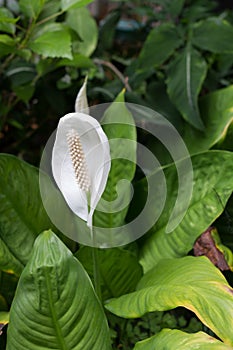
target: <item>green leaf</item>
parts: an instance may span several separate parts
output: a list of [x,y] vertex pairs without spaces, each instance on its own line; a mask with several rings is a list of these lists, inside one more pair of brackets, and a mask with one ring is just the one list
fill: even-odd
[[[18,281],[18,278],[13,274],[7,273],[0,271],[0,294],[4,299],[6,304],[11,305],[14,296]],[[4,311],[7,310],[8,310],[9,306],[5,307],[0,309]]]
[[66,11],[72,8],[72,9],[75,8],[83,7],[92,2],[94,1],[92,0],[61,0],[61,7],[63,11]]
[[15,19],[12,13],[6,8],[0,8],[0,31],[2,31],[7,33],[14,34],[15,32],[15,24],[18,20],[19,19]]
[[91,68],[95,67],[94,64],[91,59],[87,57],[80,54],[74,54],[72,60],[65,58],[58,60],[54,63],[54,59],[50,58],[44,59],[39,61],[36,68],[39,75],[44,75],[55,70],[59,67],[63,67],[68,66],[66,67],[85,68]]
[[121,15],[119,11],[111,11],[105,18],[103,24],[100,28],[99,33],[99,45],[102,50],[109,50],[113,45],[116,29],[116,27]]
[[10,312],[10,321],[8,329],[8,333],[7,350],[23,350],[27,349],[34,350],[60,349],[79,350],[110,350],[109,330],[102,306],[97,298],[89,278],[82,266],[69,250],[58,238],[52,231],[44,231],[37,239],[34,246],[31,257],[20,278],[15,297]]
[[199,131],[186,124],[184,128],[182,136],[191,154],[207,150],[211,148],[215,144],[225,137],[228,129],[233,120],[233,85],[229,86],[229,87],[215,91],[207,95],[200,100],[200,110],[202,119],[205,125],[205,131]]
[[9,36],[5,34],[0,34],[0,57],[7,55],[15,51],[15,44],[16,44],[14,40]]
[[28,17],[33,19],[37,18],[41,11],[42,11],[44,4],[46,0],[19,0],[20,9],[23,14]]
[[31,84],[32,80],[35,78],[36,74],[35,66],[32,63],[26,62],[23,60],[17,60],[13,61],[5,72],[5,74],[10,80],[14,88],[15,87],[21,86],[27,84]]
[[[194,186],[190,203],[184,217],[178,226],[171,233],[166,233],[166,229],[168,221],[176,201],[178,186],[176,172],[176,168],[174,164],[166,167],[163,169],[167,184],[167,199],[161,215],[159,219],[145,237],[140,246],[141,262],[145,271],[147,271],[157,264],[162,258],[170,258],[181,257],[187,254],[192,248],[197,237],[207,229],[223,211],[225,205],[233,190],[233,153],[222,151],[211,151],[196,155],[191,158],[193,167],[193,183],[189,184]],[[156,173],[151,176],[154,177],[154,200],[151,202],[155,204],[151,209],[150,215],[155,212],[159,201],[159,182],[156,187]],[[146,183],[143,179],[135,189],[136,193],[136,201],[138,192],[141,202],[144,194]],[[184,173],[184,178],[180,181],[186,181],[190,174]],[[182,211],[182,203],[179,203],[179,207]],[[150,217],[144,219],[150,220]]]
[[59,57],[72,59],[71,44],[71,37],[69,31],[64,27],[59,30],[54,31],[50,32],[46,32],[29,43],[29,48],[31,48],[35,53],[43,55],[45,57]]
[[71,28],[78,34],[82,41],[78,41],[76,45],[78,53],[80,53],[86,56],[90,56],[96,48],[98,40],[98,30],[97,25],[87,8],[82,8],[78,9],[73,9],[67,13],[66,22],[70,28]]
[[171,56],[175,49],[181,45],[181,40],[179,36],[177,31],[176,26],[170,23],[164,23],[159,26],[152,29],[149,34],[140,53],[139,58],[139,64],[142,69],[147,69],[152,66],[157,66],[161,64]]
[[[9,312],[5,312],[4,311],[0,312],[0,325],[4,324],[5,325],[9,323]],[[1,332],[0,334],[1,336]]]
[[20,99],[26,103],[31,99],[33,95],[35,90],[35,86],[31,84],[26,84],[28,85],[24,85],[15,87],[12,89]]
[[39,174],[37,169],[11,155],[0,154],[0,176],[1,180],[0,185],[0,269],[4,271],[9,271],[19,275],[28,260],[36,237],[42,230],[50,228],[52,225],[45,211],[41,200],[39,188]]
[[203,332],[198,332],[194,334],[188,334],[179,330],[164,329],[154,336],[150,338],[140,342],[138,342],[134,348],[134,350],[150,350],[154,349],[159,350],[178,350],[176,349],[183,350],[232,350],[233,348],[223,343],[207,334]]
[[137,291],[110,301],[106,308],[119,316],[130,318],[140,317],[148,312],[157,311],[163,311],[182,306],[194,312],[203,323],[215,333],[218,337],[229,345],[233,345],[233,291],[222,274],[206,257],[192,257],[188,256],[180,259],[168,259],[162,260],[159,264],[144,275],[138,285]]
[[233,27],[228,21],[224,20],[219,17],[212,17],[199,22],[194,26],[192,41],[193,44],[202,49],[210,51],[216,53],[233,53],[233,43],[232,39],[233,33]]
[[[99,265],[101,281],[101,288],[102,292],[103,300],[106,300],[112,297],[117,297],[124,294],[134,291],[139,280],[142,276],[142,268],[139,263],[137,257],[131,252],[127,250],[120,248],[114,248],[110,249],[99,249],[98,253],[99,259]],[[86,247],[82,247],[75,255],[82,264],[93,281],[93,271],[92,248]]]
[[124,92],[121,92],[105,113],[101,123],[110,143],[111,163],[111,167],[106,187],[102,197],[103,199],[97,206],[94,217],[94,223],[96,226],[113,228],[112,227],[121,226],[123,223],[128,210],[128,206],[131,198],[131,187],[130,182],[133,178],[135,173],[136,155],[136,130],[135,123],[131,114],[124,103]]
[[167,86],[169,95],[171,100],[180,112],[185,120],[193,126],[198,129],[203,130],[204,126],[202,120],[201,120],[197,102],[197,99],[207,72],[207,66],[205,61],[203,57],[195,50],[189,46],[184,51],[179,53],[174,61],[170,65],[168,71]]
[[[48,0],[50,1],[46,1],[41,12],[39,17],[38,18],[38,22],[42,21],[42,20],[46,19],[46,23],[53,22],[56,20],[56,14],[59,13],[60,7],[60,0]],[[49,20],[47,19],[51,16],[55,16]]]

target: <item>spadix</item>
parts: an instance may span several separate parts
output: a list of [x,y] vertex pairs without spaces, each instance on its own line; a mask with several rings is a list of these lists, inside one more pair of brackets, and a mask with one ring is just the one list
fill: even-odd
[[[108,140],[98,121],[86,113],[88,113],[88,109],[86,95],[86,80],[76,99],[75,107],[76,111],[66,115],[60,119],[57,129],[55,142],[53,147],[52,158],[52,170],[54,178],[68,205],[75,214],[87,222],[88,226],[92,226],[92,216],[99,200],[105,188],[110,168],[111,162],[109,144]],[[86,110],[79,110],[84,107]]]

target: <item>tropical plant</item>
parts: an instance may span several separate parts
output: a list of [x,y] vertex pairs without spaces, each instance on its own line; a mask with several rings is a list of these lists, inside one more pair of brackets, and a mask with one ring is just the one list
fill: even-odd
[[[232,54],[232,19],[228,12],[222,12],[208,2],[183,0],[148,1],[146,5],[140,1],[123,2],[100,23],[99,43],[96,23],[85,6],[91,0],[67,0],[35,1],[22,0],[1,2],[0,15],[1,119],[1,138],[5,141],[9,130],[18,131],[12,140],[18,140],[12,151],[21,157],[0,153],[0,334],[0,348],[10,350],[21,349],[34,350],[65,349],[69,350],[132,349],[233,349],[232,318],[233,309],[232,248],[233,183],[232,126],[233,115]],[[81,149],[82,170],[93,166],[92,183],[96,178],[101,187],[97,197],[88,192],[90,186],[83,186],[82,192],[74,190],[77,182],[61,181],[60,163],[55,156],[64,158],[74,138],[75,148]],[[57,119],[73,109],[70,105],[88,70],[89,76],[87,91],[90,103],[112,101],[101,112],[101,125],[89,115],[95,115],[95,108],[89,110],[84,85],[76,102],[75,112],[60,119],[55,147],[43,153],[41,164],[46,166],[38,169],[38,143],[44,148],[46,138],[57,124]],[[133,29],[142,34],[141,50],[124,44],[120,55],[119,50],[122,43],[120,18],[126,16],[137,21],[145,17],[143,25]],[[167,132],[171,130],[160,115],[147,107],[151,107],[165,116],[179,132],[191,157],[173,159],[171,150],[179,149]],[[145,235],[137,239],[129,226],[142,212],[145,223],[151,223]],[[163,164],[145,162],[145,174],[138,166],[142,145]],[[100,142],[101,150],[97,150],[94,157],[88,158],[90,143],[81,133],[89,128],[94,128],[93,144]],[[25,163],[28,133],[37,146],[37,159],[29,157],[36,166]],[[97,166],[109,159],[109,147],[111,158],[111,169],[105,168],[101,177]],[[69,136],[62,128],[67,123],[75,129],[78,120],[77,134]],[[153,129],[166,136],[166,142],[153,136]],[[73,194],[80,196],[77,211]],[[143,211],[148,197],[151,193],[148,210]],[[104,74],[102,66],[110,70],[112,74]],[[35,135],[38,128],[43,138]],[[61,129],[66,148],[62,145]],[[75,165],[69,158],[68,167]],[[124,100],[142,105],[132,105]],[[78,184],[83,180],[77,175]],[[179,197],[180,187],[184,193]],[[187,168],[187,158],[191,167]],[[91,205],[95,213],[89,211]]]

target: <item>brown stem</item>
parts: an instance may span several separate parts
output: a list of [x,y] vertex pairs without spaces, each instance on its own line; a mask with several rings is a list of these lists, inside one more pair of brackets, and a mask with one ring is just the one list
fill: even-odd
[[95,60],[94,58],[94,63],[96,63],[98,65],[102,65],[107,67],[110,68],[124,85],[127,91],[131,92],[132,90],[128,82],[128,77],[126,77],[118,70],[116,66],[114,66],[111,62],[96,58]]

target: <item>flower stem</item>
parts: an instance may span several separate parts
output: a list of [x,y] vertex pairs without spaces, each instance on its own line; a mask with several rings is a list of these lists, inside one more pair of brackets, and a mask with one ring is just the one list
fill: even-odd
[[97,247],[96,249],[96,237],[94,229],[91,226],[91,232],[93,243],[92,251],[93,267],[94,283],[94,287],[97,295],[100,301],[102,301],[101,288],[100,278],[99,259],[99,252]]

